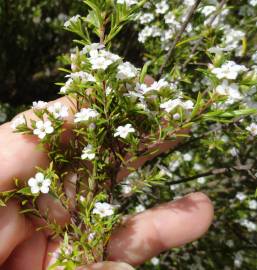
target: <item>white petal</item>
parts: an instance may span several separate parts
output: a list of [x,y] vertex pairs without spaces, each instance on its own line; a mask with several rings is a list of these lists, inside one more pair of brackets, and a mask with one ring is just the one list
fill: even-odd
[[43,183],[44,186],[50,186],[51,184],[51,180],[49,179],[45,179]]
[[44,125],[44,122],[42,121],[37,121],[36,124],[37,129],[41,129]]
[[40,172],[38,172],[35,176],[36,180],[42,182],[43,182],[44,178],[44,174]]
[[46,133],[44,132],[40,132],[38,136],[41,140],[42,139],[46,136]]
[[48,193],[50,189],[49,186],[47,186],[43,185],[40,189],[41,192],[45,194],[47,194]]
[[32,187],[31,188],[31,192],[34,194],[38,193],[40,190],[38,186],[34,186]]
[[28,181],[28,185],[31,187],[32,187],[36,186],[37,182],[38,181],[34,178],[30,178]]
[[50,127],[46,127],[45,130],[46,133],[49,134],[53,133],[54,129],[52,126],[48,126]]

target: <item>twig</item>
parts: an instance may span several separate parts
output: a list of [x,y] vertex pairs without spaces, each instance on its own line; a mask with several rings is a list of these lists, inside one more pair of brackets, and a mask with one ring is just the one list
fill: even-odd
[[176,184],[185,183],[196,179],[201,177],[205,177],[215,175],[225,174],[225,173],[233,171],[231,170],[243,171],[247,171],[252,168],[247,165],[243,165],[241,166],[235,166],[228,168],[222,168],[212,169],[204,173],[199,174],[189,177],[181,179],[180,179],[176,181],[169,182],[169,184],[175,185]]
[[177,44],[181,38],[192,17],[195,12],[201,1],[202,0],[196,0],[195,4],[191,7],[184,22],[181,27],[181,28],[178,33],[171,46],[166,56],[165,60],[160,69],[158,75],[158,77],[160,77],[163,71],[169,60],[171,55]]
[[[209,27],[211,27],[213,23],[217,17],[220,13],[220,12],[227,1],[228,0],[222,0],[218,7],[216,11],[213,15],[209,22],[206,26]],[[202,42],[203,38],[202,36],[195,44],[188,59],[186,60],[182,66],[182,69],[184,69],[191,60],[193,57],[193,56],[201,42]]]

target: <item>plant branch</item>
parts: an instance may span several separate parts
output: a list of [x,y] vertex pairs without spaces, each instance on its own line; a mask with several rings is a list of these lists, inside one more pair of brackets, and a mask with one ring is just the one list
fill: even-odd
[[161,67],[158,74],[158,77],[160,77],[163,72],[163,71],[169,60],[171,55],[175,48],[177,44],[181,38],[185,30],[194,14],[201,1],[202,0],[196,0],[195,4],[191,7],[186,17],[186,18],[172,44],[165,58],[164,62]]
[[[212,25],[217,17],[220,13],[220,12],[225,4],[226,4],[227,0],[222,0],[218,7],[216,11],[211,18],[209,22],[206,26],[207,28],[212,26]],[[201,43],[203,39],[203,35],[195,44],[194,47],[193,47],[189,57],[187,59],[182,66],[182,69],[184,69],[191,60],[192,60],[193,56],[195,53],[198,47]]]

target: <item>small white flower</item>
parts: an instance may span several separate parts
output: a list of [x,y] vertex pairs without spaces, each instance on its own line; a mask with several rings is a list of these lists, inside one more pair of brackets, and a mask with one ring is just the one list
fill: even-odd
[[169,87],[169,83],[166,81],[164,80],[166,79],[160,79],[159,81],[155,81],[149,88],[151,90],[155,90],[159,91],[161,90]]
[[255,210],[257,209],[257,201],[255,200],[250,200],[248,204],[250,209]]
[[177,99],[172,100],[168,100],[168,101],[161,104],[160,103],[160,108],[164,109],[165,111],[169,113],[170,112],[176,108],[177,106],[181,105],[182,102],[181,101],[178,97]]
[[105,91],[107,96],[111,94],[113,91],[113,89],[112,88],[108,86]]
[[111,216],[114,214],[114,206],[111,205],[105,202],[101,203],[103,202],[97,202],[97,204],[96,202],[93,210],[92,213],[98,215],[102,218],[106,217]]
[[240,192],[238,192],[235,197],[240,201],[244,201],[247,197],[244,193]]
[[212,71],[217,77],[218,79],[222,79],[224,78],[232,80],[235,80],[238,76],[241,73],[248,70],[247,69],[244,65],[239,65],[237,64],[233,61],[227,61],[227,62],[223,64],[220,68],[213,68]]
[[181,105],[185,110],[189,110],[193,109],[194,105],[194,104],[191,100],[187,100],[187,101],[182,103]]
[[36,110],[41,110],[46,108],[48,104],[47,102],[41,101],[37,101],[36,103],[36,101],[32,103],[32,108]]
[[248,1],[250,5],[255,7],[256,5],[257,7],[257,0],[250,0]]
[[241,93],[239,92],[239,88],[238,84],[234,83],[229,84],[228,80],[223,80],[221,85],[218,85],[216,89],[215,88],[215,92],[219,95],[227,96],[228,98],[228,99],[227,103],[231,104],[232,103],[241,99],[242,99]]
[[252,136],[257,136],[257,124],[253,123],[251,123],[247,128],[246,126],[246,130],[250,132]]
[[125,139],[129,134],[130,133],[134,133],[135,131],[135,130],[132,126],[131,124],[127,124],[124,126],[120,126],[117,128],[115,134],[114,132],[114,137],[118,137],[118,136]]
[[173,100],[168,100],[168,101],[161,104],[160,103],[160,108],[164,109],[165,111],[169,113],[177,107],[180,106],[184,109],[187,110],[191,110],[193,108],[194,104],[191,100],[189,100],[185,102],[184,102],[179,98],[177,98]]
[[71,90],[71,88],[73,84],[73,79],[69,78],[63,87],[61,87],[60,92],[60,93],[65,94],[70,90]]
[[164,19],[165,17],[165,23],[171,26],[176,29],[177,28],[181,25],[180,24],[176,19],[175,15],[171,12],[169,12],[165,15]]
[[[254,63],[257,63],[257,52],[255,52],[252,56],[251,58]],[[256,0],[256,1],[257,1],[257,0]]]
[[105,46],[103,44],[97,43],[93,43],[88,45],[87,45],[82,49],[82,53],[84,54],[88,54],[88,52],[91,57],[92,57],[96,55],[98,55],[98,50],[100,50],[104,48]]
[[146,24],[152,22],[154,19],[154,15],[151,13],[143,13],[139,18],[140,23],[142,24]]
[[240,224],[248,229],[248,231],[253,232],[251,231],[256,231],[257,229],[257,225],[251,221],[246,219],[242,219],[241,221],[240,219]]
[[123,63],[118,66],[118,71],[116,77],[119,80],[125,80],[134,78],[138,75],[138,71],[136,67],[134,67],[131,63],[127,62]]
[[176,113],[173,115],[173,119],[176,120],[180,120],[181,117],[179,113]]
[[183,3],[184,1],[184,5],[189,6],[193,6],[195,2],[195,0],[184,0]]
[[132,191],[132,187],[129,185],[122,185],[122,193],[126,195],[131,193]]
[[93,58],[91,58],[89,60],[92,66],[92,69],[95,70],[105,70],[113,63],[112,61],[101,56]]
[[205,177],[202,177],[198,178],[197,182],[200,184],[205,184],[206,180],[206,178]]
[[230,239],[231,240],[226,241],[226,245],[231,248],[234,247],[234,241]]
[[137,205],[135,208],[135,212],[138,213],[142,212],[146,210],[145,206],[144,206],[141,204]]
[[233,157],[236,157],[238,155],[239,151],[236,147],[234,147],[230,149],[229,152]]
[[169,5],[167,4],[166,0],[165,0],[161,1],[162,2],[156,4],[156,13],[158,14],[162,14],[166,13],[169,9]]
[[75,116],[74,122],[76,123],[83,122],[95,119],[96,118],[100,115],[99,114],[96,110],[88,108],[82,108],[80,112],[76,113]]
[[45,121],[45,122],[41,120],[36,122],[36,127],[33,131],[33,134],[38,136],[41,140],[42,139],[48,134],[50,134],[54,132],[54,128],[52,127],[52,123],[49,121]]
[[57,102],[52,105],[48,107],[48,111],[53,114],[54,117],[58,119],[63,119],[67,117],[68,117],[69,113],[69,111],[68,107],[59,102]]
[[75,80],[79,80],[80,82],[86,84],[84,83],[91,82],[95,82],[96,80],[93,75],[92,75],[88,73],[83,71],[78,71],[80,72],[71,73],[71,74],[66,76],[66,77],[70,77],[73,81]]
[[128,7],[134,5],[138,3],[138,0],[117,0],[117,3],[120,4],[126,4]]
[[212,5],[208,5],[210,6],[205,6],[201,9],[201,13],[205,15],[203,16],[207,16],[206,17],[210,15],[211,14],[216,11],[216,7]]
[[92,241],[95,237],[96,233],[94,231],[92,234],[91,232],[88,236],[88,241]]
[[71,17],[69,20],[64,23],[64,27],[67,28],[68,28],[73,24],[77,23],[79,20],[81,16],[80,15],[76,15],[76,16]]
[[139,42],[144,43],[145,43],[146,40],[153,35],[153,28],[148,26],[144,26],[146,27],[140,31],[142,32],[139,32],[139,34],[138,38]]
[[155,257],[154,257],[149,261],[155,266],[156,266],[160,264],[160,262],[159,258]]
[[183,159],[186,161],[191,161],[193,157],[192,158],[192,154],[188,153],[187,153],[183,155]]
[[80,202],[82,202],[82,203],[87,199],[85,197],[81,195],[79,198]]
[[26,124],[26,123],[25,119],[23,115],[16,117],[11,123],[11,127],[14,131],[15,130],[20,126]]
[[36,174],[35,177],[30,178],[28,182],[29,187],[30,185],[31,191],[34,195],[35,194],[40,192],[45,194],[49,192],[51,183],[51,180],[45,177],[43,173],[40,172]]
[[82,152],[81,159],[84,160],[88,159],[89,160],[93,160],[95,157],[95,152],[93,150],[93,146],[90,144],[88,145],[84,148]]

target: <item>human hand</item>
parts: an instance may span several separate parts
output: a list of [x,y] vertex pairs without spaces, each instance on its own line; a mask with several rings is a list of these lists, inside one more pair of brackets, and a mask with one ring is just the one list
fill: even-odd
[[[131,265],[135,266],[156,255],[165,250],[183,245],[196,239],[203,235],[207,230],[211,223],[213,216],[213,208],[209,199],[203,193],[195,193],[187,196],[174,202],[167,203],[134,216],[128,217],[120,227],[113,232],[108,248],[108,260],[114,262],[106,262],[82,268],[89,270],[93,269],[118,270],[132,269]],[[43,270],[53,263],[55,257],[48,254],[58,250],[58,242],[52,240],[48,232],[36,231],[38,224],[38,220],[28,218],[19,213],[20,208],[18,201],[10,201],[7,206],[0,208],[0,270]],[[35,174],[37,166],[45,168],[49,163],[46,152],[41,151],[36,148],[38,141],[35,137],[13,133],[9,122],[0,127],[1,166],[0,175],[0,192],[8,190],[12,188],[14,178],[16,177],[25,181]],[[69,215],[61,206],[58,202],[48,195],[42,195],[38,200],[38,206],[41,211],[46,212],[47,210],[48,215],[62,225],[66,224],[69,220]],[[26,118],[32,118],[31,111],[25,112]],[[70,135],[66,134],[63,141]],[[126,263],[118,263],[120,261]],[[64,102],[70,101],[62,100]]]

